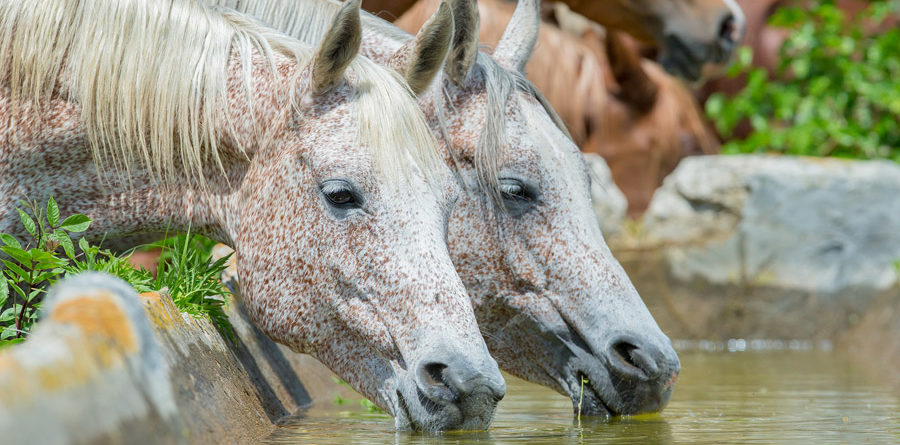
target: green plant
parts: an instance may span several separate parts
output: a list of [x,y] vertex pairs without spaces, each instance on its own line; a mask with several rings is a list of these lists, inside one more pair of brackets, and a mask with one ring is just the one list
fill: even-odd
[[131,251],[120,254],[90,244],[83,238],[79,239],[77,252],[70,235],[86,232],[92,221],[80,213],[61,220],[57,203],[50,197],[44,211],[34,202],[20,202],[24,208],[17,209],[23,227],[33,238],[23,243],[10,234],[0,234],[0,250],[7,258],[0,258],[4,267],[0,276],[0,346],[21,342],[37,320],[41,302],[47,288],[63,277],[87,271],[102,271],[124,279],[139,292],[155,291],[167,288],[177,308],[196,317],[208,317],[225,337],[234,338],[233,329],[224,311],[224,297],[228,292],[217,279],[225,268],[228,256],[211,263],[210,258],[213,241],[191,234],[177,236],[152,245],[162,248],[157,277],[143,269],[137,270],[128,262]]
[[[33,238],[23,245],[14,236],[7,234],[0,234],[0,239],[3,245],[0,249],[8,258],[0,259],[5,267],[0,275],[0,306],[3,310],[0,314],[0,342],[7,343],[20,342],[36,320],[43,296],[48,286],[57,280],[66,271],[65,266],[75,258],[75,249],[70,234],[81,233],[89,228],[91,220],[84,215],[78,214],[60,220],[60,212],[57,204],[51,197],[47,204],[45,213],[35,202],[21,202],[22,208],[17,209],[21,222],[25,229]],[[61,247],[65,256],[60,256],[58,251]]]
[[790,29],[790,34],[780,49],[780,62],[774,79],[762,68],[750,68],[752,53],[748,47],[740,50],[737,64],[731,69],[730,76],[746,74],[746,87],[731,99],[718,92],[707,101],[706,111],[722,135],[729,136],[740,122],[749,121],[754,131],[747,139],[730,141],[723,146],[723,152],[734,153],[769,151],[800,155],[893,159],[900,162],[900,70],[900,28],[881,26],[885,19],[900,12],[900,0],[875,0],[863,11],[852,18],[835,5],[834,0],[823,0],[806,7],[786,7],[778,9],[769,22],[774,26]]
[[211,258],[211,252],[214,241],[188,233],[164,240],[151,246],[162,248],[157,275],[153,285],[155,289],[166,289],[178,309],[195,317],[208,317],[219,330],[227,337],[234,339],[233,330],[225,312],[225,298],[229,293],[219,280],[221,273],[226,269],[230,254],[213,262]]

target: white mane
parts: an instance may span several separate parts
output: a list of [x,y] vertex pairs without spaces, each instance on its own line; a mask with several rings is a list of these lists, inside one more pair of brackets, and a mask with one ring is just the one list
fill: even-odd
[[[0,0],[0,83],[7,85],[13,100],[29,100],[39,106],[64,88],[68,99],[78,104],[95,160],[129,170],[141,164],[163,179],[171,179],[180,167],[202,182],[205,166],[210,161],[222,168],[216,133],[223,126],[221,112],[228,109],[227,68],[233,56],[239,59],[243,68],[241,84],[247,95],[254,90],[250,57],[263,56],[277,78],[276,57],[285,57],[297,63],[297,74],[313,56],[314,49],[236,13],[223,12],[193,0]],[[357,90],[356,107],[360,115],[359,141],[371,149],[378,164],[390,178],[416,164],[426,175],[441,167],[433,139],[421,113],[399,76],[361,57],[351,64],[348,78]],[[298,83],[298,79],[281,79],[288,82]]]

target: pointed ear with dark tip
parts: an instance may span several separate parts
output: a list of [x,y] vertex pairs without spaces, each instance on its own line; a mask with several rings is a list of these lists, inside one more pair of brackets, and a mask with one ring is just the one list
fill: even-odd
[[441,2],[440,6],[430,19],[423,25],[417,35],[397,51],[390,59],[389,65],[404,77],[414,94],[418,95],[427,89],[436,75],[440,72],[450,48],[454,30],[454,21],[450,6],[446,0]]
[[480,25],[480,17],[476,0],[447,0],[451,7],[454,23],[454,31],[451,48],[444,70],[450,80],[457,85],[464,85],[469,72],[477,57]]
[[357,55],[360,47],[362,31],[360,17],[361,0],[348,0],[337,14],[329,30],[321,42],[311,63],[312,70],[311,77],[311,93],[317,95],[326,93],[340,82],[346,69]]
[[493,54],[494,59],[507,69],[519,71],[523,71],[533,51],[537,41],[540,23],[540,0],[519,0],[512,17]]
[[629,47],[616,32],[607,30],[605,40],[607,56],[613,76],[620,89],[619,99],[631,106],[635,110],[644,113],[652,109],[657,99],[659,87],[649,76],[642,66],[640,55],[634,49]]

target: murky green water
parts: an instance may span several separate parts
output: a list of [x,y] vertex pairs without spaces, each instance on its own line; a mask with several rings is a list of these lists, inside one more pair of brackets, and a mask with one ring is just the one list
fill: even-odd
[[360,444],[364,443],[431,444],[447,443],[656,444],[682,443],[686,444],[761,443],[794,444],[900,444],[900,399],[896,390],[876,383],[838,353],[809,351],[719,353],[681,352],[683,371],[670,406],[660,415],[602,421],[582,419],[580,427],[571,415],[570,403],[567,399],[545,388],[508,377],[508,394],[501,403],[491,431],[477,434],[450,434],[435,436],[393,432],[393,420],[384,414],[370,414],[356,401],[348,401],[341,405],[327,404],[298,415],[268,439],[269,443]]

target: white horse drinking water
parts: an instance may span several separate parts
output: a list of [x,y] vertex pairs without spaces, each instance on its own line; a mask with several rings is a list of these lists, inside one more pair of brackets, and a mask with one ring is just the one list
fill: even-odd
[[[14,208],[19,199],[45,200],[53,194],[66,214],[85,213],[93,219],[91,238],[191,229],[234,246],[239,255],[238,270],[251,319],[271,338],[319,358],[347,382],[395,416],[398,426],[429,430],[486,428],[506,386],[480,335],[466,291],[454,269],[445,243],[446,214],[456,187],[434,149],[434,140],[408,88],[396,74],[357,56],[361,34],[358,1],[351,1],[330,20],[317,51],[252,21],[247,16],[213,10],[194,0],[0,0],[0,231],[24,237]],[[447,44],[431,59],[437,67],[421,71],[427,76],[438,70]]]

